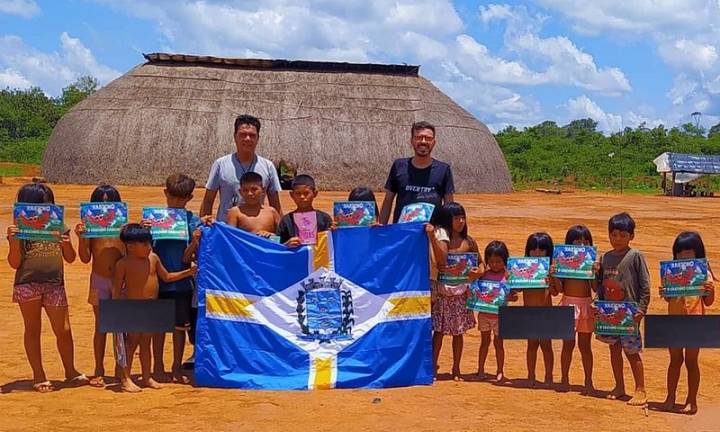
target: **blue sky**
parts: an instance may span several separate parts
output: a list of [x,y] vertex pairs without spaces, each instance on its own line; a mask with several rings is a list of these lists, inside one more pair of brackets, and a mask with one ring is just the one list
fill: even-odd
[[593,117],[603,131],[610,132],[641,123],[675,125],[690,121],[689,113],[700,110],[704,126],[720,123],[720,0],[607,0],[592,2],[581,0],[542,0],[486,2],[463,0],[246,0],[242,1],[90,0],[45,1],[31,0],[0,0],[0,87],[39,86],[53,96],[77,76],[90,73],[106,83],[143,61],[142,52],[166,51],[224,56],[420,64],[424,75],[496,131],[509,124],[521,127],[552,119],[562,125],[575,118]]

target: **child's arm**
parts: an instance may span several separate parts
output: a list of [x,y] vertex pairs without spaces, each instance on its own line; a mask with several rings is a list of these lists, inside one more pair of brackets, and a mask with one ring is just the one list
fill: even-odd
[[637,257],[638,264],[636,267],[637,271],[638,295],[639,299],[638,306],[638,313],[635,317],[636,322],[640,322],[647,313],[650,300],[650,277],[647,265],[642,254],[638,254],[638,259]]
[[60,245],[62,253],[64,259],[67,263],[71,263],[75,261],[76,257],[76,253],[71,241],[70,233],[68,231],[61,235],[60,236]]
[[121,298],[121,290],[125,279],[126,269],[126,263],[125,259],[120,259],[117,263],[113,274],[112,299],[117,299]]
[[240,227],[240,218],[241,214],[240,210],[236,207],[232,207],[234,208],[229,209],[227,213],[226,219],[226,223],[231,226],[236,227]]
[[196,228],[193,232],[192,239],[190,243],[186,248],[184,252],[182,260],[184,264],[189,264],[193,262],[196,258],[196,254],[199,247],[199,243],[202,233],[201,228]]
[[191,268],[181,271],[175,272],[168,272],[162,264],[161,260],[155,254],[151,254],[151,259],[155,260],[156,264],[156,271],[158,276],[162,281],[167,283],[177,281],[191,276],[196,273],[197,268],[194,264]]
[[435,229],[433,225],[426,223],[424,226],[434,254],[436,262],[438,266],[446,266],[447,262],[448,246],[449,248],[448,242],[438,240],[434,233]]
[[17,239],[16,236],[19,230],[16,225],[10,225],[7,229],[7,239],[9,243],[9,249],[8,253],[7,260],[9,264],[13,269],[17,269],[21,266],[23,258],[22,249],[22,244],[21,240]]
[[710,268],[708,268],[708,278],[703,286],[704,289],[707,294],[703,296],[702,300],[705,306],[710,306],[714,303],[715,293],[715,288],[714,281],[716,280],[714,274]]
[[78,223],[75,228],[75,232],[78,237],[79,241],[78,247],[78,251],[81,262],[86,264],[90,262],[92,257],[91,250],[91,239],[86,238],[82,235],[85,233],[85,227],[83,223]]

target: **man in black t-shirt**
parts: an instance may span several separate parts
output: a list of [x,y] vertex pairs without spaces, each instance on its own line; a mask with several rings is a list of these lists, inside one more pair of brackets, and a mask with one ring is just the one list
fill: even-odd
[[436,142],[435,137],[435,127],[427,122],[417,122],[412,125],[411,132],[411,141],[415,154],[412,158],[405,158],[395,159],[385,185],[386,192],[380,214],[380,220],[381,224],[387,224],[390,218],[390,212],[396,197],[397,197],[393,214],[393,224],[398,221],[402,209],[405,205],[417,202],[428,202],[439,206],[445,203],[453,201],[454,183],[451,169],[448,164],[431,158],[431,154]]

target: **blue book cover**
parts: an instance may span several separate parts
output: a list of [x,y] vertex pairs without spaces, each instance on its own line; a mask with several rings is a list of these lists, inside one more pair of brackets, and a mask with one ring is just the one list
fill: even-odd
[[65,227],[64,222],[64,210],[63,206],[48,204],[15,203],[13,207],[13,217],[16,225],[19,231],[16,238],[23,240],[42,241],[58,241],[59,237],[55,233],[62,233]]
[[555,265],[555,277],[569,279],[584,279],[591,280],[595,278],[595,273],[593,270],[593,266],[597,258],[597,250],[594,246],[571,245],[555,245],[553,254]]
[[376,221],[375,203],[367,201],[343,201],[341,202],[335,202],[333,208],[334,221],[338,227],[370,226]]
[[90,238],[119,237],[121,228],[128,222],[128,211],[126,203],[118,202],[85,202],[80,204],[80,218],[85,227],[85,232],[83,237]]
[[550,257],[512,257],[508,259],[508,274],[507,285],[512,289],[536,289],[547,288],[549,284],[548,274],[549,276],[550,261]]
[[660,262],[660,272],[662,292],[662,297],[697,296],[706,295],[703,285],[708,278],[708,265],[706,259],[690,259],[686,260],[669,260]]
[[187,221],[187,212],[185,209],[156,207],[144,207],[142,213],[142,219],[150,223],[153,240],[187,240],[189,236],[189,229]]

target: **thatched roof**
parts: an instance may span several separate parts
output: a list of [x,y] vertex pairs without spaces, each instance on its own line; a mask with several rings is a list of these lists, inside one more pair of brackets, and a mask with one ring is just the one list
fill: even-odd
[[433,155],[452,164],[458,192],[506,192],[511,190],[511,181],[505,160],[494,138],[487,128],[418,73],[418,66],[218,58],[168,54],[145,55],[148,61],[134,68],[76,106],[59,121],[52,134],[43,162],[43,174],[53,182],[97,184],[103,182],[125,185],[159,185],[172,172],[184,172],[204,183],[211,164],[216,158],[234,151],[233,122],[238,114],[249,113],[259,117],[262,123],[258,153],[276,163],[283,159],[297,165],[299,173],[313,174],[322,189],[347,190],[361,184],[381,190],[394,158],[413,154],[409,142],[411,123],[424,119],[436,125],[438,143]]

